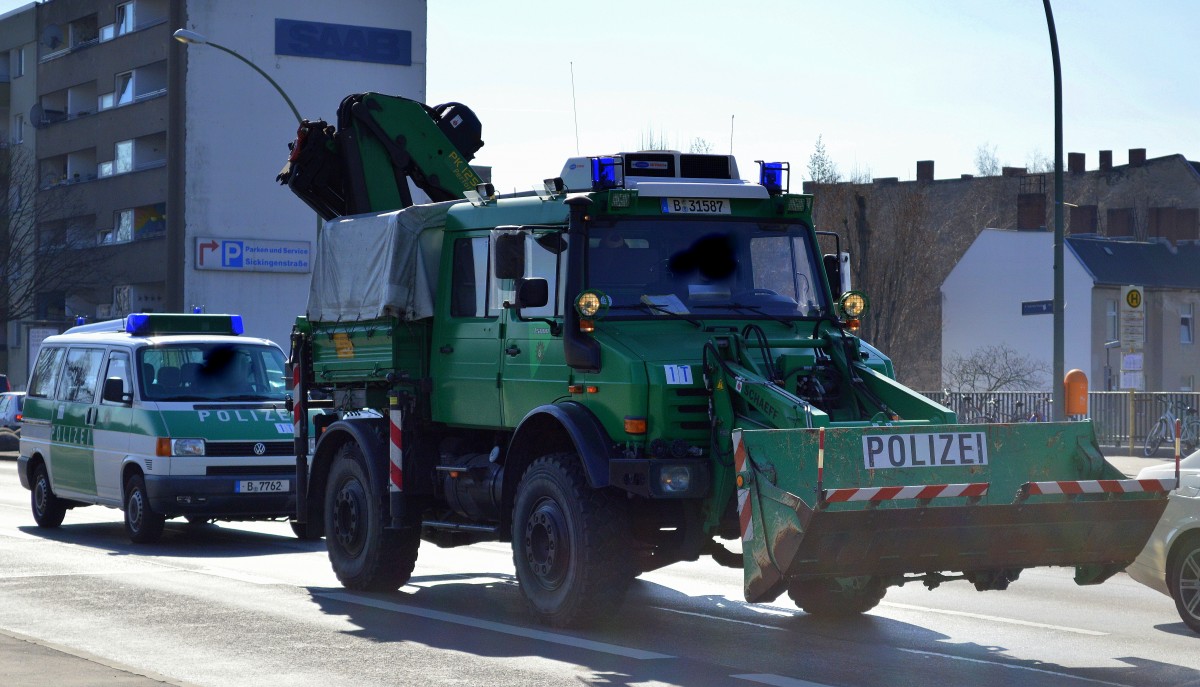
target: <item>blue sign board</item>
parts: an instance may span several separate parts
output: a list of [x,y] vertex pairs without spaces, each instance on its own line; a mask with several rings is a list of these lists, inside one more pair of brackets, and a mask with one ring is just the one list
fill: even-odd
[[1039,301],[1022,302],[1022,316],[1028,315],[1053,314],[1053,300],[1043,300]]
[[275,23],[275,54],[409,66],[412,64],[412,32],[402,30],[304,21],[276,18]]

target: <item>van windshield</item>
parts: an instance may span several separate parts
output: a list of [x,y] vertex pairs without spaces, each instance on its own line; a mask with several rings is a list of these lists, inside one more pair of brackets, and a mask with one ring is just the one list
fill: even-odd
[[213,343],[175,343],[140,349],[138,353],[139,389],[143,399],[161,401],[198,401],[209,400],[232,401],[283,401],[286,393],[285,360],[281,351],[274,347],[254,344],[217,342]]

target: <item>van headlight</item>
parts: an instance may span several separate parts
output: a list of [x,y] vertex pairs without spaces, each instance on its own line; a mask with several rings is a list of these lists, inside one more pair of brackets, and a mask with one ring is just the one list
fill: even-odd
[[205,444],[204,439],[194,438],[188,439],[171,439],[171,456],[201,456],[205,455]]

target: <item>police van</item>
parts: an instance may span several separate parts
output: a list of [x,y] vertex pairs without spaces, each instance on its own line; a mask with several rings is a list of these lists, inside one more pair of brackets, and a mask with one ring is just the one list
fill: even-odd
[[[183,516],[189,521],[283,519],[295,514],[295,466],[292,417],[286,406],[285,353],[270,340],[242,336],[243,326],[239,315],[140,313],[120,319],[77,326],[42,342],[28,387],[18,463],[21,484],[31,491],[32,516],[40,527],[60,526],[68,509],[94,503],[123,510],[126,533],[135,544],[153,542],[161,536],[166,519]],[[295,534],[306,539],[305,526],[292,522]]]

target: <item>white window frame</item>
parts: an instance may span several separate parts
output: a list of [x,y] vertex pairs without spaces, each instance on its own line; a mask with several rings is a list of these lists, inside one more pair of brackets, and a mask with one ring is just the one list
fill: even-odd
[[[114,12],[114,32],[117,37],[131,33],[135,30],[135,2],[126,2],[116,5]],[[122,18],[122,10],[124,10],[124,15]]]
[[1119,317],[1116,299],[1107,299],[1106,304],[1106,341],[1113,341],[1119,339]]
[[1180,343],[1184,345],[1189,345],[1195,343],[1194,328],[1194,304],[1188,303],[1185,307],[1180,309]]

